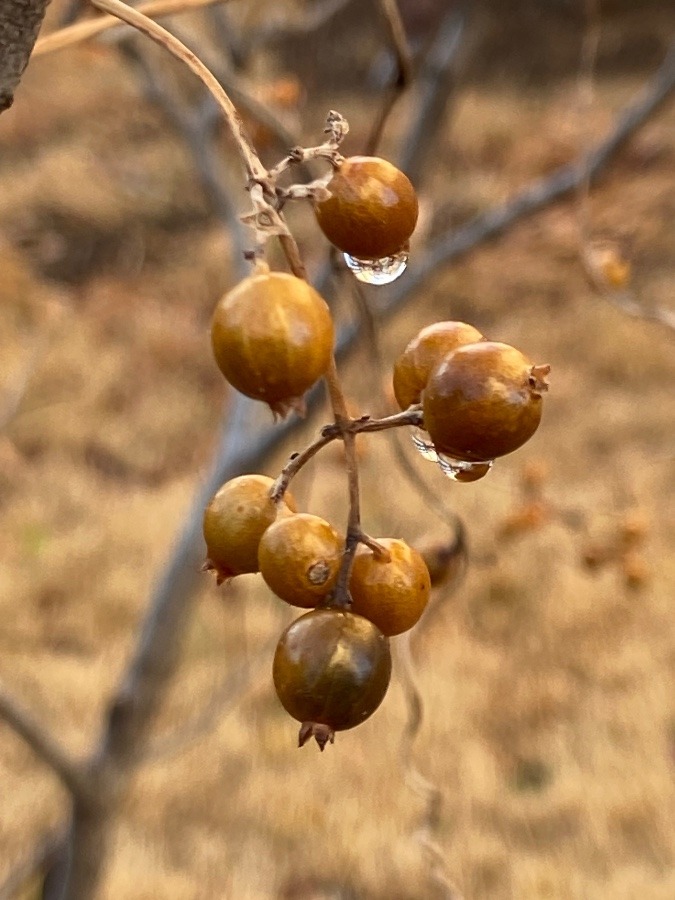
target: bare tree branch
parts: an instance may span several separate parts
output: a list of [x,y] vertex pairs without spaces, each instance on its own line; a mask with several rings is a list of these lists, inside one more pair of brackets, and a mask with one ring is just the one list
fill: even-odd
[[12,105],[16,88],[27,65],[37,37],[49,0],[4,0],[0,5],[0,114]]
[[[114,27],[121,29],[125,28],[124,24],[118,19],[111,15],[104,15],[98,18],[78,22],[40,38],[35,45],[34,56],[40,56],[51,52],[55,52],[96,36]],[[155,18],[183,12],[218,3],[228,2],[228,0],[150,0],[136,7],[138,11],[149,17]],[[12,0],[16,3],[27,2],[27,0]],[[45,7],[50,0],[45,0]]]
[[675,88],[675,45],[673,45],[653,79],[639,98],[624,109],[611,133],[580,161],[559,167],[549,176],[539,179],[505,202],[477,216],[459,229],[443,235],[433,241],[419,263],[410,267],[405,278],[389,291],[388,303],[395,305],[403,303],[408,296],[441,268],[474,249],[478,245],[499,235],[514,223],[535,213],[570,194],[590,175],[591,182],[596,180],[611,161],[635,133],[669,98]]
[[401,147],[398,164],[415,185],[419,184],[429,154],[433,152],[435,145],[434,138],[447,120],[447,109],[453,98],[460,52],[465,33],[468,14],[465,3],[458,3],[443,17],[432,44],[426,53],[416,78],[416,84],[418,96],[415,105],[416,113]]
[[83,800],[87,799],[90,793],[91,783],[84,768],[68,755],[64,749],[58,745],[49,733],[20,702],[10,695],[11,694],[0,684],[0,719],[4,720],[30,747],[38,757],[52,769],[72,795]]

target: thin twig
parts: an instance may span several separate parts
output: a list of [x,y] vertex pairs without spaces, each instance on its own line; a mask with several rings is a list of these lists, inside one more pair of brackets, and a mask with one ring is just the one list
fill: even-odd
[[50,767],[73,796],[84,800],[89,798],[91,785],[84,768],[75,761],[53,738],[46,728],[15,698],[0,684],[0,718],[18,735],[25,741],[39,758]]
[[443,854],[433,838],[440,825],[443,795],[439,786],[424,776],[416,766],[413,755],[414,747],[422,725],[424,707],[411,650],[412,631],[402,634],[395,648],[397,674],[405,695],[408,717],[401,738],[399,753],[406,784],[425,804],[419,828],[413,834],[423,848],[429,864],[430,878],[442,889],[445,900],[462,900],[462,895],[450,877]]
[[[588,157],[590,148],[589,124],[591,120],[594,95],[594,73],[600,39],[600,15],[597,0],[584,0],[585,28],[582,42],[580,66],[578,80],[578,94],[580,110],[580,118],[582,118],[582,138],[581,145],[582,155]],[[590,236],[590,168],[578,186],[577,212],[581,246],[587,242]]]
[[467,2],[460,2],[452,6],[441,22],[435,37],[420,66],[416,80],[417,95],[414,103],[415,116],[401,145],[397,163],[415,185],[420,183],[429,155],[433,153],[436,145],[434,138],[445,125],[447,118],[447,110],[454,97],[454,83],[457,77],[458,60],[465,32],[468,15]]
[[366,416],[354,419],[349,419],[343,423],[324,426],[321,430],[320,436],[311,443],[301,452],[292,454],[288,462],[278,477],[270,493],[271,498],[276,502],[280,502],[291,481],[304,466],[322,449],[334,440],[342,438],[345,433],[355,434],[373,433],[405,426],[415,426],[419,427],[422,423],[422,413],[420,407],[416,406],[402,412],[382,418],[376,419]]
[[[242,78],[238,76],[219,58],[219,54],[209,52],[201,46],[198,55],[216,77],[239,111],[245,113],[268,131],[284,150],[299,143],[298,136],[290,131],[268,106],[254,97]],[[219,118],[219,109],[210,94],[205,98],[203,116],[207,126],[215,125]],[[187,35],[183,36],[179,25],[174,25],[171,30],[186,46],[189,39]],[[215,9],[210,12],[225,12],[221,9]]]
[[258,28],[247,41],[246,50],[247,54],[256,47],[262,45],[267,45],[292,35],[297,36],[305,34],[312,34],[350,4],[354,0],[315,0],[312,4],[306,5],[307,11],[303,17],[297,20],[287,18],[282,22],[275,22]]
[[396,0],[377,0],[377,5],[385,24],[396,61],[396,77],[387,92],[385,102],[381,105],[366,142],[365,155],[374,155],[380,143],[387,122],[397,102],[407,87],[411,84],[413,75],[413,63],[405,29]]
[[[113,14],[90,20],[81,21],[42,37],[37,41],[32,56],[36,57],[61,50],[97,36],[112,28],[118,28],[123,27],[118,17]],[[136,11],[152,18],[176,14],[216,4],[229,2],[229,0],[151,0],[136,7]]]

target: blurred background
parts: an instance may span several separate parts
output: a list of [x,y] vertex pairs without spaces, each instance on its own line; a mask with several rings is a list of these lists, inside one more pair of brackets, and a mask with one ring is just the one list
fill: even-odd
[[[113,824],[98,898],[345,900],[671,899],[675,894],[675,433],[675,107],[662,103],[603,168],[599,182],[517,220],[487,242],[478,238],[491,213],[540,179],[542,185],[613,131],[621,111],[649,89],[675,40],[675,8],[670,0],[472,2],[398,0],[412,55],[413,80],[399,96],[389,26],[376,2],[231,2],[166,19],[166,24],[213,68],[238,105],[266,165],[274,165],[292,144],[317,145],[328,109],[338,109],[351,123],[344,153],[363,153],[385,103],[393,101],[378,151],[409,171],[419,190],[421,213],[408,271],[391,287],[362,289],[328,264],[329,250],[306,206],[287,209],[310,273],[323,284],[341,327],[359,327],[359,338],[341,366],[349,401],[359,414],[392,412],[391,363],[422,326],[441,319],[461,319],[552,367],[542,426],[531,441],[475,484],[454,484],[416,454],[406,435],[370,435],[359,439],[364,528],[374,536],[397,536],[423,547],[455,546],[457,515],[463,524],[467,550],[454,554],[409,645],[396,638],[395,674],[386,700],[373,717],[320,754],[314,744],[296,750],[297,728],[275,699],[270,662],[279,633],[295,615],[251,575],[220,588],[198,570],[199,545],[186,555],[186,615],[178,664],[122,807]],[[250,237],[236,225],[247,206],[244,177],[230,138],[193,77],[146,39],[119,28],[98,39],[34,56],[0,130],[0,675],[75,756],[95,748],[157,583],[225,434],[239,434],[255,448],[273,425],[267,410],[235,404],[210,354],[209,322],[218,297],[239,278]],[[0,725],[0,882],[7,897],[41,897],[41,873],[29,860],[68,821],[68,797],[52,774],[8,727]],[[346,490],[342,455],[333,444],[302,471],[293,490],[300,505],[344,527]],[[273,445],[259,469],[272,475],[330,419],[322,400],[303,425]],[[42,34],[94,15],[84,2],[52,0]],[[415,271],[468,223],[478,229],[469,251]],[[422,701],[422,723],[416,731],[413,683]]]

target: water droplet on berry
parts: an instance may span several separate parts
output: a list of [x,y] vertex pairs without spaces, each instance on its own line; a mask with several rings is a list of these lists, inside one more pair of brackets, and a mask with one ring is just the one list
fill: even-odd
[[409,255],[406,249],[394,255],[375,260],[361,259],[351,256],[347,253],[343,254],[346,264],[357,279],[364,283],[374,285],[382,285],[391,283],[403,274],[407,266]]
[[427,432],[420,429],[413,429],[411,436],[412,443],[421,455],[427,460],[433,462],[438,462],[438,456],[434,446]]
[[441,453],[437,454],[437,462],[443,473],[452,480],[460,482],[472,482],[480,479],[487,475],[493,465],[493,461],[486,461],[474,462],[456,459]]

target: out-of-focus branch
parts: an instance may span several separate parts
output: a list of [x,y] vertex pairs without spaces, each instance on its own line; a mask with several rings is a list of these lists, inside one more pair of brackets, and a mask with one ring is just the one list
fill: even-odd
[[56,832],[39,841],[31,853],[15,866],[0,886],[0,900],[15,900],[19,897],[27,896],[26,891],[27,885],[32,882],[43,882],[44,875],[63,841],[63,834]]
[[277,22],[257,28],[246,42],[246,55],[259,45],[268,45],[290,35],[312,34],[347,6],[355,0],[316,0],[311,5],[307,5],[307,11],[300,19]]
[[12,105],[16,88],[27,65],[35,44],[40,26],[44,17],[49,0],[4,0],[0,5],[0,114]]
[[559,167],[549,176],[539,179],[507,201],[475,217],[462,227],[434,239],[417,265],[412,265],[403,279],[390,289],[388,303],[395,305],[403,303],[407,297],[440,269],[484,242],[498,236],[514,223],[541,210],[573,192],[586,177],[596,180],[615,156],[635,133],[669,98],[675,89],[675,45],[673,45],[655,76],[638,99],[627,106],[619,116],[615,126],[608,136],[580,161]]
[[[35,45],[34,56],[38,56],[64,49],[75,44],[99,35],[114,27],[125,28],[119,19],[111,15],[104,15],[96,19],[81,21],[40,38]],[[140,4],[136,9],[148,17],[155,18],[180,13],[215,4],[228,2],[228,0],[150,0],[150,2]],[[49,0],[45,0],[45,7]]]
[[[199,47],[198,56],[209,68],[240,111],[245,113],[271,133],[285,150],[301,143],[298,136],[289,131],[269,107],[254,97],[242,78],[238,77],[215,53],[211,53],[205,48]],[[220,121],[220,111],[212,96],[208,95],[204,101],[204,114],[205,124],[211,126]],[[184,44],[188,43],[187,36],[183,36],[180,29],[174,25],[173,32]]]
[[[234,272],[242,278],[248,268],[244,262],[244,250],[243,229],[237,210],[224,186],[218,170],[219,161],[211,139],[211,128],[204,111],[204,105],[196,110],[183,109],[174,95],[166,88],[159,75],[143,53],[131,38],[121,44],[122,52],[132,61],[142,76],[146,93],[150,100],[160,106],[191,152],[196,171],[208,201],[226,229],[232,245],[231,255]],[[210,109],[215,107],[210,94],[203,104],[208,102]]]
[[413,67],[412,58],[404,26],[396,0],[377,0],[377,4],[386,28],[396,61],[396,77],[388,89],[385,101],[380,108],[368,138],[365,151],[367,155],[374,155],[379,144],[386,124],[399,98],[412,81],[413,73]]
[[38,757],[52,769],[73,796],[84,801],[89,797],[91,784],[83,767],[70,757],[66,752],[28,710],[0,684],[0,718],[18,735],[26,742]]
[[436,145],[434,139],[447,119],[447,109],[454,96],[454,86],[457,76],[457,62],[465,33],[468,14],[464,3],[458,3],[443,17],[432,44],[424,55],[416,79],[418,95],[415,105],[416,113],[401,147],[398,164],[415,185],[419,185],[428,156]]

